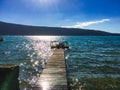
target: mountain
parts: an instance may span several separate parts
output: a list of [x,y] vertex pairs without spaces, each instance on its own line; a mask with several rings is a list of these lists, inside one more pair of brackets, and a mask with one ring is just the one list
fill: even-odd
[[4,22],[0,22],[0,35],[63,35],[61,36],[65,35],[68,36],[66,35],[77,36],[75,35],[82,36],[87,35],[91,36],[89,35],[100,36],[106,36],[115,35],[119,35],[120,37],[120,34],[106,32],[97,30],[82,29],[72,28],[66,28],[52,27],[36,26],[23,25],[8,23]]

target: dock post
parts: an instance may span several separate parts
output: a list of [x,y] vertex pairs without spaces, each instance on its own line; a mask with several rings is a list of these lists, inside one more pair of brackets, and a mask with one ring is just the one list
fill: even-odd
[[0,64],[0,90],[20,90],[19,87],[19,79],[18,81],[19,73],[19,66],[12,64]]

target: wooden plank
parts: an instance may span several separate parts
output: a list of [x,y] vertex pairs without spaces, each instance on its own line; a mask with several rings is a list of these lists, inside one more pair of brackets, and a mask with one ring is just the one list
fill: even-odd
[[64,57],[64,49],[56,49],[51,57],[48,61],[45,68],[40,76],[40,78],[38,80],[37,85],[39,85],[35,88],[33,89],[36,90],[67,90],[67,84],[66,71],[66,67]]

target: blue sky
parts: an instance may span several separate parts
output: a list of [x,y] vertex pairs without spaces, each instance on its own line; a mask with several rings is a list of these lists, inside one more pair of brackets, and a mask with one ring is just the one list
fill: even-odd
[[45,26],[60,27],[73,28],[77,28],[94,29],[101,30],[109,32],[120,33],[120,0],[0,0],[0,21],[8,22],[13,23],[29,25],[40,26]]

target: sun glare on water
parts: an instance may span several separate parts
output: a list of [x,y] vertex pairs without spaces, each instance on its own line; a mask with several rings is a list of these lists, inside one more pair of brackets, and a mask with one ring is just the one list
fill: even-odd
[[25,36],[28,38],[34,40],[41,40],[48,41],[52,41],[59,40],[60,37],[56,36]]

